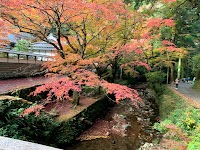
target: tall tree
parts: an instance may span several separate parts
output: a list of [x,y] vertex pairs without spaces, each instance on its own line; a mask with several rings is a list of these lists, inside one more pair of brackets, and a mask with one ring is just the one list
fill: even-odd
[[168,28],[163,29],[163,39],[166,39],[172,42],[177,45],[177,47],[181,48],[182,47],[188,50],[188,54],[183,57],[176,60],[178,62],[181,58],[181,63],[182,65],[176,68],[180,68],[180,73],[181,77],[191,76],[192,69],[191,71],[192,65],[191,57],[192,57],[200,52],[198,52],[199,46],[199,38],[199,27],[200,21],[199,17],[200,11],[199,7],[200,5],[198,1],[192,0],[178,0],[172,5],[170,4],[160,7],[159,11],[160,15],[162,15],[166,17],[173,17],[176,24],[174,28],[172,30]]
[[[141,65],[148,68],[147,62],[148,56],[144,60],[145,53],[152,50],[151,41],[160,37],[159,32],[160,26],[173,26],[173,21],[169,19],[157,18],[150,18],[142,13],[132,10],[120,0],[111,0],[107,1],[103,0],[95,0],[91,1],[79,0],[74,1],[66,0],[51,0],[47,1],[43,0],[33,0],[16,2],[15,0],[10,0],[6,1],[1,1],[0,8],[1,14],[1,18],[19,28],[19,30],[33,35],[39,39],[43,40],[53,45],[57,50],[59,54],[53,59],[56,61],[47,62],[46,66],[49,70],[49,74],[66,76],[57,81],[37,88],[33,95],[46,91],[49,91],[48,98],[56,97],[58,100],[69,99],[69,91],[72,90],[76,92],[76,96],[81,91],[81,87],[85,86],[100,87],[106,90],[106,94],[114,94],[117,102],[122,99],[130,98],[136,106],[139,99],[141,100],[137,91],[121,85],[110,83],[104,79],[103,73],[108,70],[111,70],[112,83],[116,76],[117,69],[124,66],[131,65],[129,66]],[[46,38],[51,31],[57,38],[56,44]],[[145,46],[141,41],[145,41]]]
[[16,29],[14,28],[12,28],[11,24],[7,23],[9,22],[4,22],[0,17],[0,47],[4,47],[6,44],[9,44],[9,40],[8,37],[9,33],[14,32],[16,32]]

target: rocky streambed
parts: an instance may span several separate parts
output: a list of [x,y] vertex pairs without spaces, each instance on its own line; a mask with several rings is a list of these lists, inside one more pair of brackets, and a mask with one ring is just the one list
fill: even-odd
[[77,142],[71,146],[66,148],[66,150],[107,150],[134,150],[138,149],[142,150],[146,147],[150,148],[152,144],[147,144],[152,142],[158,135],[156,131],[152,129],[152,126],[155,121],[158,121],[158,110],[155,104],[155,93],[152,91],[145,88],[139,88],[138,91],[143,99],[144,103],[139,106],[139,108],[135,108],[130,101],[126,100],[121,102],[110,108],[108,112],[96,121],[92,126],[92,127],[87,130],[83,133],[77,138]]

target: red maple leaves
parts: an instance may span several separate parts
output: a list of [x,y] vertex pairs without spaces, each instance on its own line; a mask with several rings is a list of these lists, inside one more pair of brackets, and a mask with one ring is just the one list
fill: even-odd
[[175,48],[175,44],[167,40],[163,40],[162,43],[164,45],[170,46],[174,46]]
[[138,106],[138,103],[139,101],[142,102],[141,98],[139,96],[138,92],[135,90],[126,86],[112,83],[109,83],[105,81],[103,81],[102,84],[103,88],[106,89],[106,94],[114,94],[116,99],[117,104],[120,100],[129,99],[132,101],[135,106]]
[[147,25],[149,28],[158,27],[158,28],[162,26],[167,26],[171,27],[174,26],[174,21],[172,19],[168,19],[156,18],[150,18],[149,20],[148,18]]
[[[151,68],[145,63],[151,53],[149,51],[153,50],[152,40],[160,38],[159,28],[166,26],[172,27],[174,23],[173,19],[154,18],[150,18],[136,11],[131,10],[120,0],[107,1],[101,0],[95,1],[73,0],[75,1],[65,0],[56,0],[52,1],[36,0],[19,1],[17,4],[15,0],[9,0],[6,2],[1,0],[3,6],[8,6],[7,11],[5,10],[3,17],[14,25],[19,27],[22,31],[34,34],[37,38],[48,41],[46,37],[47,33],[55,28],[55,34],[57,38],[56,43],[51,43],[56,48],[59,55],[54,57],[52,61],[47,62],[43,67],[47,67],[49,71],[49,75],[59,75],[63,77],[57,80],[38,87],[36,89],[32,94],[35,95],[48,91],[47,98],[48,101],[52,99],[61,100],[70,100],[69,90],[81,92],[83,86],[98,87],[102,87],[107,95],[114,94],[117,102],[123,99],[130,99],[135,105],[141,100],[137,91],[125,86],[107,82],[102,74],[105,72],[109,74],[112,82],[115,80],[117,70],[128,65],[132,69],[136,66],[143,66],[148,70]],[[162,44],[171,50],[176,47],[168,41],[163,41]],[[162,1],[170,2],[175,0],[164,0]],[[15,6],[17,6],[17,10],[11,9]],[[13,5],[10,4],[14,1]]]
[[20,117],[23,117],[31,113],[35,113],[35,116],[38,116],[40,113],[41,109],[45,108],[44,107],[43,105],[36,105],[31,107],[30,107],[24,110],[20,115]]
[[57,81],[50,82],[38,87],[37,87],[35,91],[30,94],[34,96],[35,96],[41,93],[48,91],[47,98],[45,98],[49,101],[52,100],[53,97],[58,100],[63,100],[71,98],[69,96],[69,92],[70,90],[74,90],[80,92],[81,90],[80,86],[75,83],[75,81],[71,81],[67,78],[62,78],[60,79],[55,80]]
[[175,0],[159,0],[162,2],[167,3],[172,3],[177,1]]
[[49,101],[53,99],[53,98],[57,100],[67,100],[71,99],[69,95],[69,91],[71,90],[73,91],[74,90],[79,92],[83,91],[81,90],[81,86],[87,86],[98,87],[99,86],[106,90],[106,94],[113,94],[115,97],[117,102],[124,99],[130,99],[136,107],[139,100],[140,102],[141,100],[137,91],[126,86],[112,83],[110,83],[104,80],[100,80],[98,76],[95,74],[87,70],[82,70],[78,72],[81,74],[76,74],[76,77],[78,77],[74,80],[70,80],[70,79],[66,77],[66,78],[57,79],[56,81],[47,83],[38,87],[37,87],[35,91],[30,94],[34,96],[44,92],[48,92],[47,96],[47,100]]

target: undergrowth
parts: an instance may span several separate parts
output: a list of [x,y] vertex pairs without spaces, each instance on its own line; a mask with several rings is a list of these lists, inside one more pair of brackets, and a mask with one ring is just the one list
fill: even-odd
[[[158,130],[162,135],[167,134],[168,136],[167,138],[182,142],[187,144],[187,149],[190,150],[196,150],[200,149],[200,109],[195,108],[185,103],[185,102],[181,97],[177,95],[167,88],[166,89],[163,94],[159,99],[158,103],[159,103],[160,114],[160,118],[161,122],[159,123],[155,123],[154,125],[154,129]],[[172,134],[171,137],[169,133],[174,133],[179,136],[178,137]]]
[[193,88],[194,89],[199,92],[200,92],[200,80],[196,80],[194,83]]
[[31,105],[25,102],[18,100],[1,100],[0,103],[0,136],[4,136],[12,138],[18,139],[45,144],[51,145],[51,143],[55,143],[53,141],[56,134],[58,134],[56,131],[59,126],[59,123],[54,121],[53,117],[43,112],[38,116],[36,117],[34,113],[32,113],[26,116],[22,117],[20,117],[20,115],[24,110],[25,109],[31,106]]

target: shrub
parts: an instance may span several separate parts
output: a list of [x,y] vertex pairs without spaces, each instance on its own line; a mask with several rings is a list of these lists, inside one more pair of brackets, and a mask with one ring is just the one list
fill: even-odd
[[[163,135],[166,131],[170,131],[174,129],[169,128],[171,125],[175,128],[180,129],[180,133],[181,139],[184,139],[184,141],[189,142],[188,145],[188,150],[193,150],[200,149],[200,109],[197,109],[185,103],[183,99],[179,96],[167,89],[168,90],[165,90],[163,95],[164,96],[160,97],[159,101],[160,108],[163,113],[161,116],[161,120],[163,120],[160,124],[158,123],[154,124],[154,128],[161,132]],[[171,124],[170,126],[166,126],[166,124]],[[190,139],[190,143],[189,141],[188,139]]]
[[165,79],[166,81],[165,77],[166,79],[166,74],[160,71],[156,71],[154,72],[146,73],[147,81],[151,84],[153,85],[156,84],[162,85],[160,84],[164,83]]
[[192,139],[188,145],[188,150],[196,150],[200,149],[200,132],[197,133],[199,134],[196,134],[190,138]]
[[150,88],[154,89],[157,94],[157,95],[161,95],[164,90],[164,88],[162,84],[163,84],[165,80],[166,74],[160,71],[155,71],[157,72],[151,72],[146,74],[146,76],[148,83],[150,87]]
[[158,130],[161,134],[165,134],[168,130],[164,125],[164,124],[159,123],[155,123],[153,127],[153,129],[154,129]]
[[0,103],[0,136],[4,136],[18,139],[30,141],[39,143],[43,144],[47,144],[50,140],[52,144],[53,143],[57,127],[59,126],[59,123],[54,121],[53,117],[43,112],[37,117],[33,113],[28,115],[24,117],[19,117],[23,110],[26,108],[30,107],[31,105],[25,102],[18,100],[13,101],[9,100],[1,100]]
[[200,92],[200,80],[196,80],[194,83],[193,87],[192,88],[199,92]]
[[19,40],[15,45],[14,50],[21,51],[29,51],[29,47],[31,43],[29,41],[25,40]]
[[192,58],[193,65],[192,72],[199,80],[200,74],[200,54],[197,55]]

